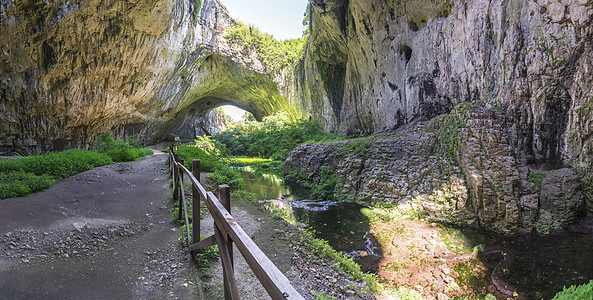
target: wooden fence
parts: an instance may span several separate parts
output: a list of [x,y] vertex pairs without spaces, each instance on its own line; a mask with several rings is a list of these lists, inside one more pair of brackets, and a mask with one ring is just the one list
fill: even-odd
[[[179,160],[172,147],[169,151],[169,160],[174,189],[173,194],[174,201],[179,201],[179,219],[185,219],[187,238],[190,252],[217,244],[223,268],[224,287],[225,299],[240,299],[234,275],[233,248],[234,243],[256,276],[268,293],[273,299],[304,299],[294,288],[287,279],[244,231],[231,215],[230,190],[229,185],[219,185],[218,199],[212,192],[206,190],[200,183],[200,160],[192,160],[192,172],[185,168],[183,160]],[[214,234],[200,241],[200,198],[203,200],[214,220]],[[183,186],[183,179],[186,175],[192,184],[192,212],[193,232],[190,236],[188,211]]]

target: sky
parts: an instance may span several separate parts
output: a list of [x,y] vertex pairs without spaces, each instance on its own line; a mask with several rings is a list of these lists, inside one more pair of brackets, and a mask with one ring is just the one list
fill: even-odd
[[308,0],[220,0],[227,8],[232,17],[246,24],[252,24],[259,28],[261,31],[272,34],[276,39],[281,40],[296,38],[301,37],[304,28],[302,24],[303,16]]
[[[226,6],[232,18],[247,24],[253,24],[262,31],[273,35],[276,39],[280,40],[300,38],[304,29],[302,22],[308,0],[220,0]],[[242,119],[245,111],[230,105],[220,106],[224,112],[231,117],[233,121],[238,121]]]

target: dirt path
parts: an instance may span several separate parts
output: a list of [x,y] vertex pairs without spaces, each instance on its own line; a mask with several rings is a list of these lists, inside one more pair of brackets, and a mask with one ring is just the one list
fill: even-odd
[[179,231],[172,223],[169,181],[165,155],[157,151],[154,155],[135,162],[113,164],[81,173],[56,184],[47,190],[29,197],[0,200],[0,299],[190,299],[203,298],[198,272],[178,241]]

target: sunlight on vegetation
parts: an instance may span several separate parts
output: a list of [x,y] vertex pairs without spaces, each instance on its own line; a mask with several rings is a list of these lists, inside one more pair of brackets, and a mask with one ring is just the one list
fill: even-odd
[[228,129],[214,136],[214,139],[224,145],[230,155],[237,156],[243,156],[267,158],[274,160],[285,160],[288,154],[301,143],[309,142],[318,142],[327,140],[344,139],[347,137],[339,135],[322,132],[320,126],[314,121],[300,120],[292,121],[288,113],[283,111],[270,116],[263,118],[262,122],[258,122],[251,115],[245,120],[235,124]]
[[553,300],[560,300],[585,299],[589,300],[593,299],[593,279],[589,283],[578,286],[571,286],[567,288],[566,287],[560,292],[556,294]]
[[262,32],[255,26],[247,26],[240,22],[237,22],[234,28],[228,31],[225,38],[232,44],[256,50],[263,63],[270,73],[277,72],[284,68],[291,66],[301,57],[306,43],[306,38],[293,39],[284,41],[278,41],[270,34]]

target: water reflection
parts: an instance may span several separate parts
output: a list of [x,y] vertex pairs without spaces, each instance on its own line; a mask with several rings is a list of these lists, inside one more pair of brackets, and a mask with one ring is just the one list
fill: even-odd
[[317,238],[326,240],[335,249],[358,257],[363,250],[368,255],[378,251],[374,245],[372,235],[368,234],[369,220],[362,212],[365,207],[359,204],[329,201],[320,201],[307,199],[307,191],[290,188],[284,185],[282,178],[272,173],[250,172],[254,170],[244,169],[242,175],[247,184],[247,191],[256,194],[267,205],[286,210],[295,221],[313,229]]
[[[546,236],[532,234],[517,236],[506,236],[492,232],[475,228],[451,226],[460,231],[465,245],[470,248],[481,244],[486,250],[478,258],[492,270],[501,260],[500,255],[495,255],[495,250],[488,254],[488,249],[503,249],[512,257],[502,280],[518,288],[519,294],[525,295],[525,299],[550,299],[565,286],[584,284],[593,278],[593,217],[579,220],[570,230]],[[274,174],[257,172],[242,173],[249,192],[254,193],[267,204],[279,208],[285,209],[296,222],[300,222],[316,231],[316,237],[326,240],[335,249],[353,256],[365,271],[376,271],[382,253],[373,235],[369,233],[369,221],[364,212],[366,208],[360,204],[325,201],[318,201],[307,199],[307,192],[302,190],[292,190],[284,185],[282,178]],[[362,252],[365,257],[359,257]]]

